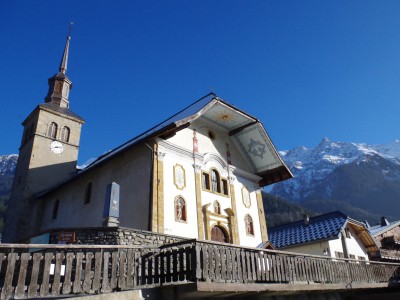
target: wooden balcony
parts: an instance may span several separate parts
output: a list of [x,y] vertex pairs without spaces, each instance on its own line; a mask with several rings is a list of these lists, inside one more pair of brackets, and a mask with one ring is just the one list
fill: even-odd
[[203,294],[250,292],[279,293],[292,293],[303,290],[313,290],[318,291],[397,286],[400,281],[400,264],[376,262],[370,262],[305,255],[284,252],[238,247],[232,245],[193,240],[156,247],[64,245],[40,245],[0,244],[0,299],[18,298],[57,297],[70,294],[102,294],[132,289],[177,286],[183,292],[182,297]]

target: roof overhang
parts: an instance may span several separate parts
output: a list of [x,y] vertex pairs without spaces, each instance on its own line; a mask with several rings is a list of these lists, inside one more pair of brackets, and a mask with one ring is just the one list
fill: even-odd
[[236,108],[217,97],[215,97],[201,109],[193,114],[177,122],[182,123],[191,122],[203,116],[208,121],[217,125],[225,129],[238,147],[250,166],[253,170],[255,174],[261,177],[260,186],[264,186],[288,179],[293,178],[292,174],[281,158],[262,124],[259,120],[243,111]]
[[357,236],[363,244],[367,252],[374,252],[379,251],[379,249],[374,239],[364,224],[355,220],[349,218],[347,224],[352,228],[357,235]]

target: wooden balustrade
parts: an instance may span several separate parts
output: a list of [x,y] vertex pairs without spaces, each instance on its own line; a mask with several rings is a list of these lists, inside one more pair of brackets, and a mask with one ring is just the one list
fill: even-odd
[[17,299],[64,295],[69,294],[98,294],[143,287],[154,287],[185,282],[208,281],[220,283],[258,283],[262,284],[275,283],[287,284],[298,283],[319,283],[384,282],[400,282],[400,264],[360,261],[303,255],[284,252],[239,247],[231,245],[192,240],[157,247],[145,246],[136,247],[130,246],[50,245],[20,245],[0,244],[0,299]]
[[203,281],[245,283],[298,283],[303,282],[310,283],[324,283],[328,284],[335,283],[368,282],[400,282],[400,264],[386,263],[345,259],[333,259],[329,257],[306,255],[280,251],[265,250],[250,248],[242,248],[205,242],[196,242],[196,254],[197,260],[196,279]]

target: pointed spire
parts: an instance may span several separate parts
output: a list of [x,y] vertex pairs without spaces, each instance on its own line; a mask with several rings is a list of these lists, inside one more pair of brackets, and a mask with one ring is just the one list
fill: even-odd
[[64,74],[66,74],[68,61],[69,45],[71,37],[72,25],[74,24],[71,20],[69,26],[68,31],[66,44],[65,46],[62,59],[60,64],[59,71],[60,72]]
[[48,79],[49,87],[48,93],[45,99],[45,103],[52,103],[58,107],[65,108],[69,109],[69,93],[72,87],[72,83],[66,74],[68,61],[69,47],[71,37],[70,33],[71,33],[73,23],[70,22],[66,43],[61,61],[59,68],[59,73]]
[[59,71],[64,74],[66,74],[68,61],[69,46],[70,40],[71,39],[70,35],[68,35],[65,47],[63,54],[63,56],[60,64]]

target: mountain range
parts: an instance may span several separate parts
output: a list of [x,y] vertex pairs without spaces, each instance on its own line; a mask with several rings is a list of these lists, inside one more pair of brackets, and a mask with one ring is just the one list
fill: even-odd
[[[294,175],[294,178],[273,185],[263,196],[268,225],[271,226],[300,219],[304,213],[312,215],[339,210],[360,221],[368,220],[372,224],[378,223],[381,216],[385,216],[390,220],[400,220],[400,139],[388,144],[376,145],[369,145],[361,143],[343,142],[332,141],[325,137],[315,148],[298,147],[287,151],[280,151],[281,156]],[[4,216],[15,170],[18,155],[2,155],[0,159],[0,231],[2,226],[2,217]]]
[[15,171],[18,155],[13,154],[11,155],[6,155],[0,156],[0,233],[3,228],[3,222],[5,215],[8,203],[9,194],[11,190],[12,183]]
[[388,144],[374,145],[369,145],[361,143],[343,142],[336,142],[325,138],[314,148],[299,147],[286,151],[279,151],[282,157],[294,175],[293,179],[275,184],[269,192],[274,195],[299,204],[303,207],[324,213],[334,210],[341,210],[356,219],[377,223],[382,215],[392,219],[400,219],[400,209],[399,205],[400,195],[400,140]]

